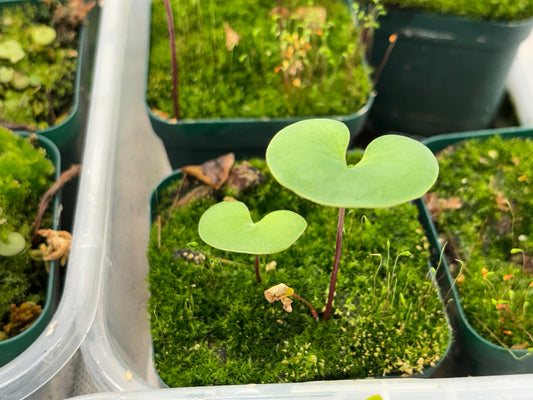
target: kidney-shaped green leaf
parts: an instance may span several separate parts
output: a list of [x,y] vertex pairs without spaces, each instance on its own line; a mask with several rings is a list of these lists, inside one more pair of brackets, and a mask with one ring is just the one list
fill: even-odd
[[363,208],[376,208],[393,206],[421,197],[435,182],[438,175],[438,163],[431,151],[424,145],[417,141],[400,135],[385,135],[377,138],[368,145],[360,162],[353,166],[348,166],[346,162],[346,152],[350,138],[349,131],[345,124],[335,120],[325,119],[309,119],[292,124],[278,132],[271,141],[266,151],[266,161],[271,172],[278,182],[302,197],[323,205],[338,207]]
[[24,250],[25,246],[25,241],[24,237],[20,234],[16,232],[12,232],[8,234],[7,244],[0,240],[0,256],[12,256],[17,254]]
[[305,219],[292,211],[280,210],[269,213],[258,222],[254,224],[247,207],[244,203],[237,201],[225,201],[216,204],[208,209],[200,218],[198,229],[200,237],[211,246],[223,250],[243,253],[258,254],[267,254],[281,251],[289,247],[297,240],[307,227]]

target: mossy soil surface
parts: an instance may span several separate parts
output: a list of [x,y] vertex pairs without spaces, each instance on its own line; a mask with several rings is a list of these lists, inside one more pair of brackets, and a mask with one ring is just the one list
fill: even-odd
[[41,197],[53,182],[54,166],[47,157],[43,149],[36,149],[25,139],[15,135],[0,127],[0,240],[6,243],[10,232],[16,232],[24,236],[26,243],[26,248],[20,253],[13,256],[0,256],[0,341],[18,333],[25,325],[19,326],[9,325],[11,305],[20,306],[25,302],[31,302],[42,306],[45,296],[47,275],[44,265],[35,265],[30,256],[31,240],[31,233]]
[[78,56],[77,46],[78,40],[76,28],[63,21],[68,15],[60,16],[54,13],[52,5],[57,1],[51,1],[50,5],[42,3],[30,4],[30,2],[0,7],[0,124],[12,129],[42,130],[62,122],[72,111],[76,68]]
[[521,138],[504,140],[497,135],[487,140],[469,140],[448,148],[439,154],[440,176],[433,193],[427,196],[441,239],[446,243],[445,248],[456,285],[468,322],[482,337],[495,344],[517,349],[533,349],[533,212],[533,140]]
[[[202,199],[180,209],[168,210],[178,185],[169,187],[160,202],[161,229],[155,222],[152,228],[148,256],[150,265],[149,280],[151,295],[149,302],[155,366],[163,380],[171,387],[203,385],[293,382],[326,379],[343,379],[390,375],[411,375],[436,364],[445,353],[451,337],[441,300],[429,275],[427,241],[417,219],[417,208],[408,204],[388,209],[372,210],[347,210],[344,231],[343,249],[332,317],[327,321],[313,319],[309,309],[301,301],[294,299],[292,314],[285,312],[279,302],[268,303],[262,292],[279,283],[284,283],[313,305],[320,315],[324,311],[333,261],[338,210],[319,206],[300,198],[283,188],[266,172],[266,180],[258,187],[236,196],[248,205],[256,222],[269,212],[279,209],[293,210],[306,218],[309,227],[293,246],[283,252],[260,257],[262,283],[257,282],[254,271],[254,256],[218,251],[203,243],[197,234],[197,224],[203,212],[220,198]],[[199,264],[187,260],[182,249],[204,254],[207,259]],[[264,170],[264,162],[255,160],[253,164]]]
[[[179,106],[181,119],[218,118],[311,116],[343,115],[355,113],[368,101],[371,90],[370,70],[362,64],[363,50],[360,28],[353,23],[354,17],[345,2],[327,0],[285,0],[281,1],[283,18],[275,16],[276,1],[266,0],[203,1],[191,0],[171,0],[176,31],[176,43],[179,77]],[[174,118],[172,92],[172,65],[166,16],[163,1],[153,1],[152,8],[149,71],[146,98],[149,106],[162,117]],[[319,8],[307,13],[301,8],[311,6]]]
[[529,1],[503,0],[482,0],[468,1],[446,0],[434,0],[430,1],[424,0],[384,0],[383,3],[388,7],[394,7],[420,10],[431,13],[463,16],[479,20],[506,21],[523,20],[533,17],[533,2]]

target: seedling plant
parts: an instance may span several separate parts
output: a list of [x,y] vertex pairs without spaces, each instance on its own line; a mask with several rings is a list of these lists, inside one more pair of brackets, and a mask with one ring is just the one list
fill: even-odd
[[[150,307],[156,366],[163,380],[171,386],[282,382],[389,375],[411,375],[437,363],[448,345],[449,331],[436,288],[428,277],[428,245],[416,217],[416,208],[409,204],[390,207],[421,195],[434,182],[438,170],[433,155],[417,142],[398,136],[391,136],[369,146],[363,156],[350,156],[346,165],[347,130],[343,124],[329,120],[311,120],[295,124],[278,133],[268,148],[266,162],[254,159],[253,164],[265,174],[265,181],[254,189],[240,193],[226,189],[212,198],[203,198],[175,211],[163,206],[160,216],[165,223],[153,226],[148,256],[150,263]],[[196,264],[176,256],[176,250],[184,247],[205,255],[205,263]],[[280,210],[290,210],[306,219],[307,229],[297,216],[292,222],[285,218],[271,219]],[[254,270],[255,254],[260,254],[260,283]],[[292,178],[301,183],[295,191],[283,188]],[[265,250],[260,247],[282,238],[284,243]],[[413,178],[405,172],[414,165],[421,175]],[[334,206],[324,206],[305,199],[303,195]],[[340,246],[334,251],[336,236],[344,249],[341,257]],[[216,201],[229,195],[240,201]],[[353,201],[368,209],[352,208]],[[161,205],[170,204],[170,200],[161,199]],[[199,225],[199,233],[194,230],[195,220]],[[294,193],[303,187],[306,194]],[[172,198],[176,187],[168,189]],[[304,141],[299,135],[308,133]]]

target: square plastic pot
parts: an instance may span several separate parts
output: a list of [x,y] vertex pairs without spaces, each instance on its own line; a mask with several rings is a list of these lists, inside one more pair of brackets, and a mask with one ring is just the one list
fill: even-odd
[[[260,155],[266,148],[274,134],[284,127],[305,118],[317,118],[312,116],[276,118],[267,117],[259,118],[229,118],[185,119],[172,123],[155,114],[148,105],[145,98],[145,107],[152,127],[157,136],[161,139],[165,147],[171,165],[173,169],[189,164],[200,162],[204,160],[216,157],[231,151],[239,158]],[[346,124],[350,131],[352,140],[358,135],[363,128],[374,99],[373,92],[365,105],[351,114],[346,115],[328,116]],[[144,79],[147,86],[149,70]]]
[[[442,292],[446,294],[447,309],[455,329],[458,342],[462,352],[461,358],[470,375],[491,375],[514,374],[533,373],[533,353],[527,354],[526,350],[516,350],[508,349],[490,342],[481,336],[469,323],[462,306],[460,297],[454,284],[454,280],[445,257],[442,257],[440,266],[436,273],[442,288]],[[524,137],[533,138],[533,128],[509,128],[497,130],[488,130],[446,135],[438,135],[423,141],[435,154],[446,147],[464,140],[486,138],[497,134],[503,138]],[[436,250],[433,256],[438,257],[442,252],[438,231],[431,219],[425,203],[422,199],[421,210],[427,223],[426,227],[428,238]]]
[[379,131],[392,130],[424,136],[454,132],[469,131],[488,128],[493,121],[504,93],[506,79],[519,45],[527,36],[533,25],[533,20],[502,22],[476,21],[465,18],[398,9],[391,9],[380,20],[380,28],[376,31],[372,54],[372,64],[377,67],[385,55],[391,34],[397,34],[398,38],[376,86],[377,95],[369,117],[373,127]]
[[[21,333],[11,338],[0,342],[0,368],[14,359],[33,343],[42,332],[50,320],[56,308],[60,291],[59,268],[58,261],[53,261],[50,266],[50,272],[47,279],[45,301],[42,307],[42,312],[32,325],[27,329]],[[54,177],[54,181],[58,179],[60,172],[61,160],[59,151],[53,142],[43,137],[39,137],[39,142],[41,147],[46,151],[47,157],[53,164],[55,169]],[[53,202],[49,205],[52,210],[53,220],[51,229],[58,230],[59,225],[60,213],[59,208],[61,193],[55,195]],[[29,134],[20,134],[26,136]]]
[[[73,92],[71,104],[71,110],[67,117],[58,124],[54,125],[42,130],[38,130],[36,133],[52,141],[58,148],[62,156],[62,169],[68,168],[72,163],[76,163],[80,161],[83,143],[83,139],[82,134],[87,114],[88,100],[88,89],[90,85],[90,69],[91,63],[89,59],[90,55],[89,46],[90,35],[88,31],[89,27],[82,23],[78,30],[78,50],[77,62],[73,86]],[[28,3],[38,3],[38,0],[11,0],[0,2],[0,8]]]

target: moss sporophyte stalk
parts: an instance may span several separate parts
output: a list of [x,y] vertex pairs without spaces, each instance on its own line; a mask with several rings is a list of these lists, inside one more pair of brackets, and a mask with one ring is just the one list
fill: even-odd
[[[366,45],[381,9],[374,5],[364,9],[345,1],[305,0],[257,1],[237,0],[230,2],[219,1],[165,0],[152,2],[149,70],[146,96],[148,104],[154,112],[166,119],[187,119],[310,116],[345,115],[357,112],[369,100],[371,89],[370,69],[363,61]],[[250,15],[254,15],[254,23],[250,25]]]
[[63,2],[53,1],[25,2],[18,5],[1,5],[0,10],[0,124],[11,129],[41,130],[60,123],[68,116],[73,105],[73,92],[78,53],[77,48],[77,26],[94,4],[87,4],[74,0]]
[[[188,194],[204,192],[197,180],[188,177],[165,189],[166,194],[160,199],[160,221],[153,224],[149,249],[151,295],[149,305],[156,366],[161,377],[169,386],[281,382],[414,374],[436,364],[445,353],[450,337],[443,305],[428,271],[428,243],[418,222],[416,207],[404,203],[410,198],[420,196],[436,179],[436,162],[430,151],[417,142],[393,135],[370,145],[362,157],[350,155],[346,164],[347,133],[343,124],[329,120],[308,120],[285,128],[272,141],[265,160],[238,163],[232,168],[226,183],[206,197]],[[344,221],[336,227],[332,222],[338,218],[338,210],[306,199],[315,193],[296,194],[301,187],[289,190],[283,186],[294,177],[306,187],[322,188],[321,204],[339,200],[334,206],[344,209]],[[194,263],[181,256],[183,251],[204,255],[205,261]],[[180,207],[172,207],[177,192],[192,201]],[[333,268],[337,270],[332,300],[328,303]],[[333,250],[340,231],[342,235],[343,252]],[[274,217],[281,211],[293,214],[294,221]],[[254,266],[256,255],[260,262],[260,282],[256,277]],[[235,183],[245,181],[253,182],[251,187],[236,189]],[[409,177],[403,170],[413,168],[417,176]],[[360,202],[355,209],[346,201]],[[331,267],[336,258],[342,267]],[[218,201],[229,196],[237,201]],[[243,176],[234,176],[236,170],[245,172]],[[348,183],[354,179],[361,179],[352,186]],[[305,133],[309,136],[303,141],[299,135]],[[294,160],[294,165],[287,164],[284,159]],[[393,156],[391,147],[400,153]],[[329,306],[329,319],[325,318]]]
[[486,140],[471,139],[446,149],[438,155],[441,173],[435,188],[425,197],[444,244],[446,255],[467,320],[477,333],[490,342],[507,348],[533,351],[533,310],[531,306],[533,298],[533,196],[531,182],[533,178],[533,142],[528,138],[503,139],[497,135]]

